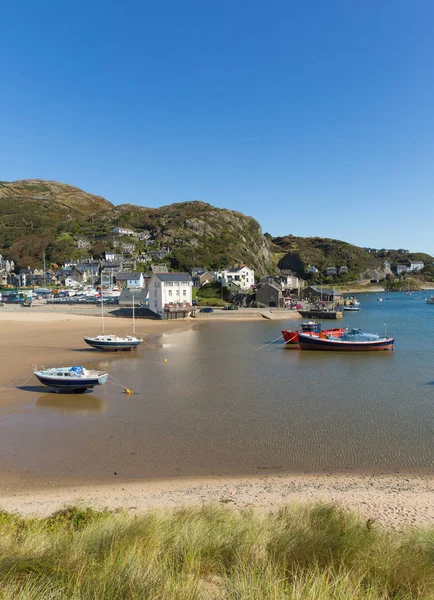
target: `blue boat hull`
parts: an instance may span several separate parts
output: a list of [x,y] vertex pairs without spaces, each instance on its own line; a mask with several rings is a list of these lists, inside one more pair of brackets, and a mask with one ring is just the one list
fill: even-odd
[[302,350],[313,350],[336,351],[368,351],[393,350],[394,346],[394,338],[384,339],[372,341],[356,342],[347,342],[340,340],[331,340],[299,335],[299,345]]

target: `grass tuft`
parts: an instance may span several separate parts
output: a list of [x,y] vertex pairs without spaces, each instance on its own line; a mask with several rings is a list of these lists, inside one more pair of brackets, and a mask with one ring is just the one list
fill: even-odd
[[163,600],[186,598],[190,600],[246,599],[343,600],[434,600],[434,528],[410,529],[399,532],[375,526],[354,514],[330,504],[293,504],[266,515],[250,510],[237,510],[219,505],[207,505],[200,508],[184,508],[174,511],[154,511],[141,515],[132,515],[124,511],[111,513],[78,506],[69,507],[44,519],[29,519],[0,512],[0,600],[41,599],[65,600],[71,598],[104,600],[145,598]]

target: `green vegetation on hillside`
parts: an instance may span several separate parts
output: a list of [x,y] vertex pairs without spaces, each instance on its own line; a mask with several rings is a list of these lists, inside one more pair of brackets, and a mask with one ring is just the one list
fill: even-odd
[[[167,259],[173,270],[188,270],[195,266],[215,269],[231,266],[237,262],[245,262],[254,268],[259,276],[267,274],[272,268],[268,244],[262,234],[259,224],[252,218],[237,212],[213,207],[203,202],[187,202],[151,209],[128,204],[115,207],[103,199],[62,184],[33,180],[0,185],[0,252],[11,258],[21,266],[38,266],[41,262],[45,248],[52,262],[61,263],[66,258],[73,258],[76,253],[72,245],[81,236],[93,243],[89,253],[100,257],[104,251],[112,247],[113,240],[112,229],[116,226],[151,232],[153,243],[148,247],[144,241],[132,239],[140,252],[169,246],[171,252]],[[71,238],[68,244],[60,234],[69,234]]]
[[[359,279],[362,274],[369,270],[384,270],[384,261],[360,247],[338,240],[315,237],[302,238],[289,235],[284,237],[273,238],[273,251],[280,252],[281,256],[277,266],[282,269],[290,269],[314,282],[320,279],[324,282],[332,283],[336,281],[344,282]],[[326,279],[323,272],[329,267],[334,267],[338,269],[342,266],[348,268],[348,273],[335,276],[330,276]],[[314,266],[319,270],[319,274],[308,275],[305,270],[310,266]]]
[[248,509],[239,511],[220,506],[152,512],[141,515],[101,512],[77,507],[63,510],[45,519],[24,518],[6,513],[0,514],[0,595],[3,600],[69,599],[130,600],[142,598],[172,600],[238,599],[355,600],[429,600],[434,598],[434,528],[399,531],[383,529],[335,506],[318,504],[314,505],[292,505],[270,514],[260,514]]
[[[372,252],[339,240],[315,237],[303,238],[290,235],[274,238],[267,234],[263,235],[260,226],[256,220],[239,212],[217,208],[200,201],[185,202],[154,209],[126,204],[116,207],[103,198],[89,194],[75,187],[51,181],[25,180],[9,183],[0,181],[0,253],[14,260],[18,266],[41,266],[44,251],[49,262],[60,264],[65,260],[90,255],[100,259],[106,250],[113,250],[113,228],[117,226],[150,233],[150,243],[134,238],[123,237],[121,242],[134,241],[138,253],[169,247],[171,253],[163,260],[172,270],[183,271],[198,267],[215,270],[232,266],[236,263],[244,263],[253,268],[257,278],[275,273],[280,269],[290,269],[310,283],[341,284],[362,279],[383,280],[388,273],[384,263],[388,261],[392,264],[407,264],[411,260],[423,260],[427,268],[417,277],[434,278],[433,257],[423,253],[406,254],[395,250],[383,250]],[[92,247],[88,250],[78,250],[76,243],[80,237],[90,241]],[[325,275],[326,267],[345,267],[349,271],[331,275]],[[307,274],[306,269],[310,266],[316,267],[320,273]]]

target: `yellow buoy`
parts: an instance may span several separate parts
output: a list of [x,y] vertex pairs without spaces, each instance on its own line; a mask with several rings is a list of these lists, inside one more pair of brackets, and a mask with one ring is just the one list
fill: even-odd
[[125,393],[128,395],[132,394],[132,391],[130,389],[126,388],[125,389]]
[[164,358],[164,362],[167,363],[168,361],[168,359],[166,358]]

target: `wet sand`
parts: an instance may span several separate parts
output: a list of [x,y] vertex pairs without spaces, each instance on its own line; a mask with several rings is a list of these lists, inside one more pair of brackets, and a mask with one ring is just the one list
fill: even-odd
[[[366,517],[391,526],[434,524],[434,477],[430,475],[381,474],[279,475],[242,477],[203,477],[140,481],[120,480],[114,472],[110,483],[87,478],[62,479],[52,476],[48,468],[42,477],[33,478],[27,475],[25,467],[14,472],[6,470],[4,460],[0,472],[0,508],[25,514],[45,515],[77,500],[99,508],[123,508],[140,511],[152,508],[171,508],[183,505],[199,505],[205,502],[221,502],[236,507],[254,506],[263,509],[271,509],[293,500],[323,500],[337,502],[349,508],[358,510]],[[93,335],[100,333],[101,322],[98,318],[54,311],[33,312],[22,311],[0,312],[0,326],[2,337],[0,352],[0,415],[5,416],[10,411],[24,410],[30,395],[16,388],[29,377],[34,361],[47,367],[53,364],[75,364],[81,362],[79,348],[83,346],[82,338],[84,334]],[[141,320],[137,324],[137,330],[151,344],[162,333],[207,326],[192,319],[166,322]],[[111,319],[109,328],[112,333],[123,334],[131,331],[130,320]],[[85,402],[96,400],[89,395]]]

